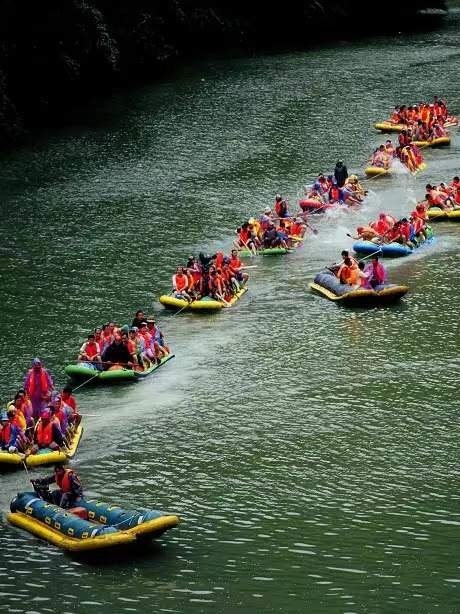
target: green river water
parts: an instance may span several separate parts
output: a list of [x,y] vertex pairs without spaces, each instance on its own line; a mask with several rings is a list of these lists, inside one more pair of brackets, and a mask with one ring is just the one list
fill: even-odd
[[0,610],[12,612],[92,612],[137,611],[174,612],[455,613],[460,611],[459,527],[458,344],[460,225],[437,224],[435,245],[405,259],[386,262],[391,280],[411,286],[403,303],[390,309],[344,310],[307,290],[315,273],[353,245],[345,235],[383,210],[399,215],[411,211],[410,198],[423,196],[425,182],[449,180],[459,172],[459,132],[455,130],[451,149],[426,151],[427,169],[415,178],[402,176],[367,183],[373,194],[360,211],[313,220],[319,234],[287,257],[259,259],[250,279],[250,290],[235,308],[208,318],[185,312],[177,317],[161,309],[157,297],[170,289],[172,272],[191,253],[230,249],[234,227],[272,203],[278,191],[295,203],[305,183],[343,157],[350,171],[362,171],[367,154],[383,140],[371,124],[386,117],[394,105],[442,95],[453,113],[460,113],[460,12],[453,12],[436,32],[331,43],[310,51],[189,63],[162,83],[120,94],[91,110],[84,122],[35,140],[34,144],[2,155],[0,169],[1,223],[0,269],[2,282],[0,388],[3,402],[13,395],[34,355],[41,356],[61,387],[66,381],[63,366],[72,360],[90,328],[112,318],[129,323],[138,308],[155,313],[176,357],[147,381],[128,387],[82,388],[76,393],[85,431],[74,463],[88,493],[127,507],[153,507],[180,514],[182,523],[137,557],[81,562],[5,522],[11,496],[30,487],[24,470],[0,474]]

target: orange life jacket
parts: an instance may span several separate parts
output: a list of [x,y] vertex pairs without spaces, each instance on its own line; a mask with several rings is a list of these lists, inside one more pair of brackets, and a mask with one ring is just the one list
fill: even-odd
[[39,445],[43,447],[47,447],[53,440],[53,426],[51,420],[44,428],[42,422],[40,421],[37,427],[36,434],[36,439]]
[[174,277],[174,284],[176,288],[177,291],[180,292],[184,290],[188,287],[188,278],[183,274],[176,274]]
[[74,474],[78,478],[75,472],[69,469],[65,469],[63,475],[59,476],[55,472],[55,480],[60,490],[64,493],[70,492],[71,488],[70,474]]
[[[29,396],[33,396],[36,391],[37,383],[36,373],[33,368],[28,371],[31,375],[28,387],[28,392],[27,390]],[[40,384],[42,392],[44,393],[48,392],[49,387],[48,384],[48,379],[43,369],[40,369]]]
[[231,258],[229,263],[232,268],[235,269],[241,267],[242,265],[241,261],[237,258]]
[[352,285],[353,285],[357,284],[358,280],[358,277],[359,269],[356,267],[350,269],[350,276],[349,274],[348,282]]

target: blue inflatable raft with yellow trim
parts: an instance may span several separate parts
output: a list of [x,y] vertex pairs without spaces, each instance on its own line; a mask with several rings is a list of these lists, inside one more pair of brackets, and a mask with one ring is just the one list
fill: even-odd
[[143,540],[160,536],[166,531],[177,526],[180,518],[176,515],[167,515],[158,510],[135,511],[124,510],[118,506],[91,499],[83,498],[79,501],[74,513],[42,499],[33,492],[22,492],[12,499],[7,517],[10,523],[23,529],[67,551],[79,552],[134,545],[138,544]]
[[309,287],[314,291],[328,299],[349,307],[364,307],[362,308],[389,305],[397,302],[409,291],[407,286],[391,284],[383,284],[375,286],[373,289],[355,288],[347,284],[342,284],[333,272],[329,271],[325,271],[317,274]]
[[371,241],[359,241],[354,244],[353,247],[354,252],[360,255],[369,255],[373,254],[384,257],[400,257],[409,255],[421,249],[432,245],[435,239],[431,228],[428,226],[426,227],[428,239],[412,248],[399,243],[391,243],[379,245],[374,243]]

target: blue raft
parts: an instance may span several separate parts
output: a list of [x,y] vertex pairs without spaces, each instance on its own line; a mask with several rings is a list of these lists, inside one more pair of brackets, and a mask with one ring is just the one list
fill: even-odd
[[313,290],[329,299],[350,307],[367,307],[382,306],[392,304],[400,300],[408,291],[408,286],[389,284],[381,284],[372,289],[358,288],[354,289],[351,285],[341,283],[334,273],[330,271],[325,271],[317,274],[309,287]]
[[354,252],[361,255],[367,255],[374,254],[383,257],[400,257],[409,255],[419,250],[432,244],[435,240],[432,233],[431,228],[427,225],[428,239],[420,244],[412,248],[403,245],[399,243],[393,243],[378,245],[370,241],[359,241],[354,244],[353,247]]
[[145,537],[157,537],[178,524],[179,518],[175,515],[168,515],[156,510],[134,511],[124,510],[118,506],[83,497],[79,502],[74,514],[72,510],[65,510],[54,504],[48,503],[32,492],[21,492],[11,501],[8,521],[66,550],[78,552],[130,545],[134,545]]

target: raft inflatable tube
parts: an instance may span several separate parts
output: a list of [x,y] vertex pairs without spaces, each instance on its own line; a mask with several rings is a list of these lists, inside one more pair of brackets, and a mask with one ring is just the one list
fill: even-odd
[[76,381],[87,381],[92,379],[92,383],[127,383],[147,378],[155,371],[165,363],[175,357],[172,353],[161,359],[161,363],[155,364],[146,370],[138,371],[133,369],[123,368],[103,371],[98,369],[94,363],[85,362],[69,365],[65,367],[65,373],[71,378]]
[[322,203],[315,199],[305,199],[299,201],[299,205],[302,210],[310,213],[314,212],[320,213],[326,210],[334,207],[334,205],[330,203]]
[[374,124],[375,129],[376,129],[382,132],[400,132],[405,128],[407,128],[407,126],[403,124],[394,124],[390,122],[384,121],[385,122],[381,122]]
[[[67,551],[81,552],[136,544],[149,537],[156,537],[177,526],[180,518],[176,515],[168,515],[156,510],[148,510],[140,512],[124,510],[117,506],[90,499],[82,498],[78,503],[78,515],[69,510],[65,510],[40,498],[34,492],[23,492],[14,497],[10,505],[10,511],[7,515],[9,522]],[[87,519],[81,517],[83,514]]]
[[430,221],[447,221],[460,222],[460,210],[454,210],[446,212],[441,209],[435,208],[430,208],[427,212],[427,216]]
[[434,242],[434,239],[431,228],[427,226],[428,240],[425,241],[411,249],[411,248],[398,243],[393,243],[378,245],[370,241],[359,241],[354,244],[353,247],[354,252],[361,255],[368,255],[373,254],[385,257],[400,257],[409,255],[421,249],[430,245]]
[[[300,247],[300,243],[304,241],[305,237],[293,235],[288,237],[295,245],[289,248],[277,247],[279,248],[265,248],[257,250],[257,255],[266,256],[281,255],[286,254],[292,251],[295,246]],[[244,249],[238,250],[238,255],[242,257],[256,257],[250,250]]]
[[382,167],[372,166],[368,166],[364,171],[367,177],[373,177],[381,175],[387,175],[391,174],[392,168],[386,169]]
[[0,451],[0,467],[3,465],[21,465],[24,461],[27,467],[36,467],[46,465],[64,463],[73,458],[77,450],[83,431],[81,423],[73,435],[70,443],[70,447],[68,451],[54,451],[48,448],[40,450],[35,454],[27,456],[19,453],[10,454],[8,451]]
[[[266,248],[257,250],[257,255],[266,256],[270,256],[287,254],[291,250],[283,247],[279,247],[277,248]],[[256,256],[251,251],[246,249],[243,249],[238,251],[239,256],[243,257],[247,257]]]
[[[207,312],[219,311],[223,308],[228,308],[227,306],[219,301],[214,300],[208,297],[203,298],[198,301],[193,301],[189,303],[184,299],[180,299],[171,295],[162,295],[158,301],[166,308],[178,310],[186,308],[195,311],[204,313]],[[242,287],[229,302],[230,303],[229,307],[232,307],[243,295],[247,291],[247,287]]]
[[341,284],[337,277],[330,271],[318,273],[309,287],[314,291],[331,300],[348,307],[364,307],[362,308],[388,305],[398,302],[408,291],[408,287],[403,285],[387,284],[378,285],[373,289],[367,289],[361,288],[353,289],[347,284]]
[[441,137],[434,139],[430,141],[414,141],[414,144],[418,147],[439,147],[450,146],[451,144],[451,137],[445,136],[446,137]]

